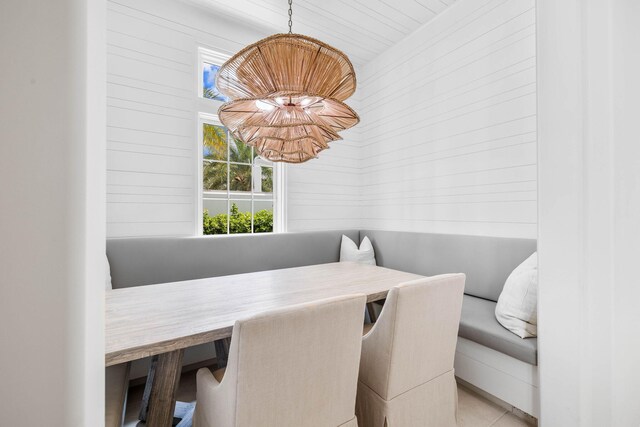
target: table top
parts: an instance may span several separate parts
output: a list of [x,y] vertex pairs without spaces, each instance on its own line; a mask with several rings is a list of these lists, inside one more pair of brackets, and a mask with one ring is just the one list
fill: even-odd
[[106,326],[105,361],[108,366],[213,341],[230,336],[235,321],[261,312],[316,300],[352,294],[366,294],[368,302],[385,298],[388,291],[395,285],[424,277],[418,275],[370,265],[342,262],[266,271],[112,290],[106,292]]

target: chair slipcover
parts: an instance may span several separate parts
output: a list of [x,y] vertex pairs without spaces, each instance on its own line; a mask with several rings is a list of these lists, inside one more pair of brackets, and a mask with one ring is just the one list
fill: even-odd
[[360,427],[438,427],[457,426],[457,390],[453,367],[465,280],[465,274],[448,274],[408,282],[395,287],[390,291],[378,321],[363,338],[363,343],[356,408],[356,413]]
[[354,409],[361,347],[362,328],[366,298],[363,294],[324,300],[269,312],[235,323],[228,362],[222,381],[218,381],[208,368],[200,369],[197,374],[197,399],[194,421],[195,427],[323,427],[332,426],[357,427]]

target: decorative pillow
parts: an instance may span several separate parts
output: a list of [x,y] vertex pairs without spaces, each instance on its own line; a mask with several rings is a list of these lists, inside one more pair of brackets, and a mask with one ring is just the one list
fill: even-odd
[[495,313],[496,318],[501,325],[522,338],[537,337],[537,293],[538,285],[537,252],[534,252],[531,256],[524,261],[517,267],[513,271],[507,279],[496,306]]
[[112,280],[110,270],[110,266],[108,258],[105,253],[105,284],[106,290],[111,290],[112,288]]
[[351,239],[344,235],[342,237],[340,253],[340,262],[349,261],[364,264],[376,265],[374,250],[369,238],[365,236],[359,248]]

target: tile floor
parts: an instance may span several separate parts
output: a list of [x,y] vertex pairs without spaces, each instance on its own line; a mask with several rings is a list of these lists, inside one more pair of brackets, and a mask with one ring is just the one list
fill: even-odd
[[[458,385],[458,392],[459,405],[458,409],[459,427],[530,427],[533,426],[500,406],[486,399],[468,388]],[[135,427],[137,423],[137,418],[144,386],[140,385],[131,387],[129,391],[124,427]],[[178,395],[178,401],[191,402],[195,401],[195,377],[196,371],[192,371],[182,374]]]
[[471,390],[458,384],[458,427],[487,427],[491,426],[500,427],[528,427],[534,425],[528,423],[500,406],[488,400]]

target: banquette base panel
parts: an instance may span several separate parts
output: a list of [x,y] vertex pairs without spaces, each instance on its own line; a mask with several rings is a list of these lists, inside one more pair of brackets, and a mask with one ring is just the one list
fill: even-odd
[[538,379],[538,366],[527,363],[467,339],[460,337],[458,339],[454,366],[457,377],[534,417],[539,418],[540,409]]

